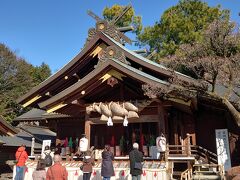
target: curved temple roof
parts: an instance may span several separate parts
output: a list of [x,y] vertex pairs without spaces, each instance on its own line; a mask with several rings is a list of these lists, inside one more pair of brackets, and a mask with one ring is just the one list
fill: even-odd
[[96,77],[100,77],[103,72],[105,73],[109,71],[109,70],[113,68],[122,73],[126,74],[132,78],[133,78],[144,83],[153,83],[162,85],[166,86],[170,84],[169,83],[165,81],[163,81],[150,75],[143,72],[121,62],[117,60],[113,59],[109,59],[108,61],[98,68],[97,68],[85,77],[85,78],[71,86],[53,97],[39,104],[40,108],[48,107],[50,105],[55,105],[59,103],[64,102],[70,96],[74,96],[74,94],[79,94],[83,89],[84,91],[84,87],[87,87],[90,82],[91,79]]
[[[68,63],[61,69],[50,77],[31,90],[23,96],[18,99],[19,103],[23,104],[27,103],[27,106],[32,104],[35,101],[40,101],[40,106],[41,108],[43,103],[41,101],[42,95],[43,95],[47,92],[49,88],[51,88],[61,81],[66,76],[71,75],[72,71],[78,64],[82,64],[86,61],[84,57],[88,56],[92,52],[94,51],[99,44],[100,41],[105,44],[117,47],[121,51],[123,52],[126,57],[134,62],[140,66],[145,68],[162,76],[168,77],[172,77],[173,73],[180,79],[184,81],[188,81],[193,82],[196,84],[198,83],[192,78],[177,72],[173,72],[173,71],[163,66],[145,58],[134,52],[129,50],[125,47],[107,35],[102,32],[98,32],[77,56]],[[129,66],[128,69],[132,71],[138,72],[139,70],[133,67]],[[151,77],[149,79],[156,78],[160,81],[159,77],[154,77],[145,73],[145,75]],[[127,66],[122,64],[121,66]],[[87,74],[86,78],[89,77]],[[85,80],[83,78],[81,81]]]

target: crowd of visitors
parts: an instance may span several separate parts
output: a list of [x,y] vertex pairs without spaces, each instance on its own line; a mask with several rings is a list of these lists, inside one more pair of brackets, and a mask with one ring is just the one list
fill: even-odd
[[[37,166],[35,170],[32,175],[33,180],[68,180],[68,175],[67,171],[65,167],[61,165],[62,158],[58,153],[54,155],[51,151],[49,146],[46,146],[40,160],[38,160]],[[136,143],[133,143],[133,150],[129,153],[130,165],[130,172],[133,180],[140,180],[142,172],[142,168],[143,154],[138,150],[140,146]],[[101,175],[103,178],[103,180],[110,180],[111,177],[115,175],[114,170],[113,164],[114,156],[110,149],[110,145],[105,145],[104,151],[102,152]],[[26,160],[29,158],[25,149],[25,145],[21,145],[23,146],[19,147],[16,153],[16,173],[15,180],[24,180],[24,171]],[[83,173],[83,180],[90,180],[94,164],[94,159],[90,150],[87,151],[84,151],[84,156],[82,162],[83,162],[80,168]]]

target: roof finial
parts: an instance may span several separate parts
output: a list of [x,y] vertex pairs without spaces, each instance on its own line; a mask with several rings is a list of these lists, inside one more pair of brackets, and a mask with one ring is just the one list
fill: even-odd
[[130,30],[133,30],[133,27],[129,26],[130,27],[126,27],[120,28],[116,26],[117,22],[126,14],[128,10],[132,8],[132,7],[133,6],[129,5],[125,7],[124,7],[122,12],[118,15],[117,15],[109,22],[106,20],[101,18],[91,11],[89,10],[87,11],[88,15],[95,19],[96,21],[96,28],[91,28],[90,32],[89,30],[89,35],[87,41],[88,42],[93,38],[98,31],[102,32],[106,34],[115,40],[121,43],[122,44],[128,43],[130,44],[133,42],[122,32],[126,32]]

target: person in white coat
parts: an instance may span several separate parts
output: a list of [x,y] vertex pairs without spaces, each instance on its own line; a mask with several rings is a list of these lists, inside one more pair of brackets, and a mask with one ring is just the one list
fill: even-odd
[[88,139],[87,139],[85,134],[83,134],[81,139],[79,140],[79,144],[80,156],[85,156],[86,153],[88,149]]
[[166,145],[166,138],[162,132],[160,136],[156,138],[156,143],[157,149],[160,153],[160,160],[165,161],[165,157]]

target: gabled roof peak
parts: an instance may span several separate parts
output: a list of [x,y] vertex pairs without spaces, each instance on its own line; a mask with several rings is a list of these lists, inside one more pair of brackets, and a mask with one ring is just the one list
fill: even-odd
[[88,32],[88,37],[85,45],[94,37],[97,32],[103,32],[108,35],[112,38],[118,42],[122,44],[128,43],[130,44],[133,42],[122,32],[126,32],[128,30],[133,30],[133,28],[132,26],[128,27],[122,27],[120,28],[116,26],[117,23],[125,14],[132,6],[130,4],[123,9],[122,13],[121,13],[113,18],[113,20],[109,22],[109,21],[106,20],[101,18],[91,11],[89,9],[88,14],[96,20],[96,27],[94,28],[90,28]]

